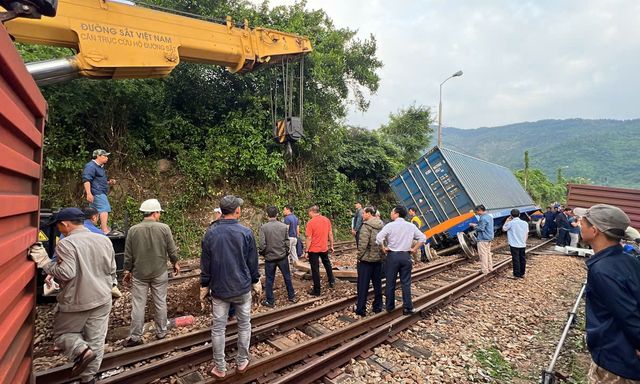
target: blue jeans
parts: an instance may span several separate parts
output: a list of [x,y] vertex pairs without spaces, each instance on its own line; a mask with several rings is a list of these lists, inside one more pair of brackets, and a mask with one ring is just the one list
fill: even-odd
[[390,251],[387,255],[385,264],[386,270],[386,310],[391,312],[395,307],[395,296],[396,280],[399,273],[402,290],[403,309],[408,310],[412,310],[413,308],[411,293],[411,278],[412,262],[410,252],[400,252]]
[[370,282],[372,283],[374,291],[374,298],[372,306],[372,310],[376,313],[382,311],[382,290],[381,286],[382,272],[382,262],[373,262],[359,261],[357,265],[357,298],[356,313],[359,315],[366,315],[366,309],[367,299]]
[[292,300],[295,296],[295,292],[292,283],[290,272],[289,262],[287,258],[277,261],[266,261],[264,266],[266,278],[265,288],[266,294],[266,301],[270,303],[274,303],[273,286],[276,270],[278,267],[283,276],[289,299]]
[[252,301],[251,294],[251,290],[245,294],[238,296],[223,299],[214,297],[212,299],[213,324],[211,333],[212,335],[213,359],[218,370],[222,371],[226,371],[225,351],[225,336],[230,304],[233,304],[236,309],[237,325],[237,351],[236,360],[237,364],[241,364],[249,359],[249,350],[251,334],[251,326],[250,322],[251,316],[251,305]]

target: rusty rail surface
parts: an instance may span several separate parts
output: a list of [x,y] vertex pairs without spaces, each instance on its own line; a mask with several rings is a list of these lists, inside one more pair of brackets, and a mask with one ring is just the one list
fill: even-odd
[[[105,354],[100,370],[102,372],[156,357],[181,349],[196,347],[189,351],[169,358],[118,374],[100,381],[100,383],[146,383],[156,378],[170,375],[183,370],[185,366],[196,366],[211,359],[211,347],[200,345],[210,341],[210,329],[203,329],[191,333]],[[258,314],[252,317],[252,341],[264,340],[276,332],[285,332],[314,320],[345,308],[355,303],[357,296],[354,295],[313,308],[305,308],[322,298],[318,298],[279,309]],[[71,363],[36,373],[36,384],[53,384],[64,383],[74,380],[70,377]],[[433,264],[415,271],[412,277],[412,281],[419,281],[452,268],[457,265],[466,262],[466,258],[460,257]],[[228,325],[226,345],[233,346],[236,342],[235,332],[237,323],[233,321]]]

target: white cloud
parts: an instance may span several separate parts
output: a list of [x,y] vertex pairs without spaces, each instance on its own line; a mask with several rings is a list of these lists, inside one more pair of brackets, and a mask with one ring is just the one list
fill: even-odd
[[[458,69],[465,71],[463,77],[449,80],[443,88],[443,125],[468,128],[550,118],[638,118],[636,94],[640,86],[640,74],[636,69],[640,56],[640,2],[630,0],[510,1],[439,0],[427,1],[382,1],[308,0],[308,7],[314,9],[323,8],[337,26],[357,29],[361,38],[374,34],[378,42],[378,55],[385,66],[379,71],[381,82],[377,95],[371,95],[371,108],[365,113],[352,111],[347,118],[347,123],[374,128],[386,122],[389,113],[414,103],[437,107],[439,83]],[[271,5],[292,4],[294,0],[272,0]]]

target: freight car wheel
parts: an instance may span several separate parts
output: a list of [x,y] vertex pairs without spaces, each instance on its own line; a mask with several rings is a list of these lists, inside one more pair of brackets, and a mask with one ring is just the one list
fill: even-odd
[[459,243],[467,258],[472,259],[478,256],[477,250],[475,246],[475,238],[466,233],[462,232],[458,232],[457,236]]

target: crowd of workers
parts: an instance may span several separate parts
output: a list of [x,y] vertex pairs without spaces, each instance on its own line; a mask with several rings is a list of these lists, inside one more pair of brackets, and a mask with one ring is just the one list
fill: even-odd
[[[291,278],[291,266],[295,267],[302,257],[309,261],[313,283],[308,293],[314,297],[322,294],[319,264],[324,264],[329,289],[335,284],[330,257],[335,248],[331,220],[324,216],[317,205],[308,206],[304,247],[301,240],[299,220],[291,206],[283,207],[284,221],[278,221],[279,210],[274,205],[265,209],[269,220],[260,227],[257,241],[252,230],[239,223],[243,199],[228,194],[221,199],[202,241],[200,289],[200,301],[212,303],[212,344],[214,364],[210,374],[217,378],[225,377],[227,369],[225,357],[225,337],[227,322],[232,316],[237,318],[237,339],[236,372],[244,372],[250,364],[251,312],[253,294],[261,298],[262,284],[258,267],[258,255],[264,256],[265,294],[262,306],[275,307],[273,288],[276,270],[281,271],[290,303],[298,302]],[[102,360],[112,299],[121,295],[117,289],[115,253],[108,236],[107,215],[110,208],[106,193],[110,184],[103,169],[109,155],[105,150],[94,151],[94,165],[87,165],[82,175],[91,209],[84,212],[77,208],[64,208],[52,217],[49,224],[55,225],[63,236],[56,246],[55,259],[51,259],[40,243],[31,247],[29,255],[46,273],[59,281],[61,286],[53,329],[54,345],[73,361],[72,376],[79,375],[82,383],[94,382]],[[587,303],[587,342],[594,360],[589,375],[591,383],[633,383],[640,379],[640,261],[623,252],[620,242],[629,226],[629,219],[620,209],[607,205],[597,205],[588,210],[550,207],[545,214],[544,235],[555,233],[562,245],[572,241],[571,230],[576,227],[584,241],[594,249],[595,255],[588,260]],[[366,316],[369,286],[373,286],[372,313],[383,311],[382,277],[386,277],[385,308],[388,313],[395,310],[396,279],[400,279],[403,315],[414,314],[411,291],[412,256],[428,259],[424,246],[427,240],[420,228],[422,224],[414,209],[397,204],[390,212],[391,221],[385,225],[375,207],[363,207],[358,201],[352,221],[352,233],[357,245],[357,301],[354,311],[358,316]],[[153,301],[156,339],[165,338],[167,331],[167,263],[171,261],[174,273],[179,274],[178,250],[169,226],[160,221],[163,210],[158,200],[149,198],[140,205],[143,221],[131,227],[126,238],[123,282],[130,286],[132,308],[130,334],[122,345],[129,347],[141,344],[147,295],[150,290]],[[529,224],[520,219],[520,212],[514,208],[501,229],[507,234],[513,262],[513,278],[524,278],[526,266],[525,250]],[[494,220],[483,205],[475,207],[478,222],[474,224],[482,273],[492,272],[491,244],[494,234]],[[95,226],[99,216],[100,231]]]

